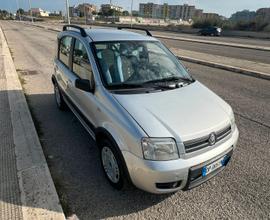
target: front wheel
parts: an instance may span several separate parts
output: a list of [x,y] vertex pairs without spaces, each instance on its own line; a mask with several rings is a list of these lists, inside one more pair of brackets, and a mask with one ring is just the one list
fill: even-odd
[[59,87],[57,83],[54,83],[54,94],[57,107],[61,110],[62,110],[62,111],[67,109],[67,107],[62,95]]
[[101,164],[106,177],[110,184],[115,188],[119,190],[123,188],[124,184],[124,169],[123,164],[121,160],[121,157],[113,145],[107,140],[102,140],[100,148],[100,152]]

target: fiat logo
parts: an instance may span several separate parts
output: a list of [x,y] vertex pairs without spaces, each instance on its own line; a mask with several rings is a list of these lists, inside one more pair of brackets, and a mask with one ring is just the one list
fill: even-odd
[[216,142],[216,137],[215,133],[211,133],[209,137],[208,141],[211,146],[215,144]]

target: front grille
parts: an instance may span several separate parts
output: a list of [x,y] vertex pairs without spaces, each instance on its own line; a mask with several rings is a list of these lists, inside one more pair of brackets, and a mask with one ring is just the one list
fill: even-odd
[[[209,136],[211,135],[206,136],[201,138],[200,138],[184,142],[185,149],[186,153],[190,153],[204,148],[210,146],[209,141]],[[231,126],[229,125],[222,129],[216,132],[215,131],[216,139],[216,143],[220,141],[226,137],[231,133]]]

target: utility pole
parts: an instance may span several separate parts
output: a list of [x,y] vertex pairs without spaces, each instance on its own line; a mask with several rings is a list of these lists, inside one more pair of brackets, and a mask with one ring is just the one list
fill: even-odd
[[31,0],[28,0],[30,12],[31,20],[32,24],[34,22],[33,17],[31,4]]
[[110,6],[113,10],[113,23],[115,23],[115,10],[113,5],[112,4],[112,0],[110,0]]
[[68,24],[70,24],[69,10],[69,2],[70,1],[66,0],[66,15]]
[[131,27],[132,29],[133,21],[133,11],[132,13],[133,9],[133,0],[131,0],[131,10],[130,14],[131,18]]
[[18,0],[16,0],[17,7],[18,9],[19,19],[21,22],[21,14],[19,8],[20,10],[19,5],[19,4]]
[[84,1],[84,11],[85,21],[85,25],[87,25],[87,18],[86,7],[86,3]]

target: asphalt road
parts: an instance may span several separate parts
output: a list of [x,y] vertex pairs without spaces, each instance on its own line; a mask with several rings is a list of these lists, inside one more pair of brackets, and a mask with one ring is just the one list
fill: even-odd
[[50,79],[53,69],[52,63],[55,45],[56,33],[18,24],[6,22],[1,23],[13,55],[16,68],[21,75],[30,108],[37,123],[37,127],[46,157],[63,206],[67,215],[75,214],[81,219],[99,219],[104,218],[127,219],[237,219],[270,219],[270,124],[270,81],[264,80],[194,64],[186,63],[194,77],[203,83],[231,104],[236,114],[236,119],[240,134],[238,147],[229,166],[220,174],[206,183],[190,191],[182,192],[166,195],[154,195],[132,188],[119,192],[110,187],[102,173],[97,150],[93,141],[71,112],[60,112],[55,106],[52,87]]
[[[255,49],[238,48],[218,45],[209,44],[183,41],[179,40],[172,40],[168,39],[160,38],[161,41],[165,43],[169,47],[179,48],[192,51],[221,56],[247,60],[263,63],[269,63],[270,59],[270,51],[253,50]],[[215,41],[230,43],[235,43],[249,45],[270,46],[270,40],[254,39],[244,38],[222,37],[207,37],[199,36],[188,34],[174,33],[170,32],[166,32],[150,31],[155,37],[155,34],[160,35],[164,35],[168,37],[181,37],[185,38],[201,40]],[[44,22],[39,24],[49,27],[61,29],[62,25],[58,24],[49,24]],[[106,27],[94,26],[97,28],[104,28]]]
[[[270,51],[264,51],[249,49],[241,48],[229,47],[225,46],[215,45],[200,43],[182,41],[165,39],[160,39],[162,42],[166,44],[169,48],[171,47],[183,49],[193,51],[199,52],[207,54],[211,54],[221,56],[233,58],[246,60],[269,64],[270,58]],[[270,42],[269,40],[269,44],[270,46]]]

